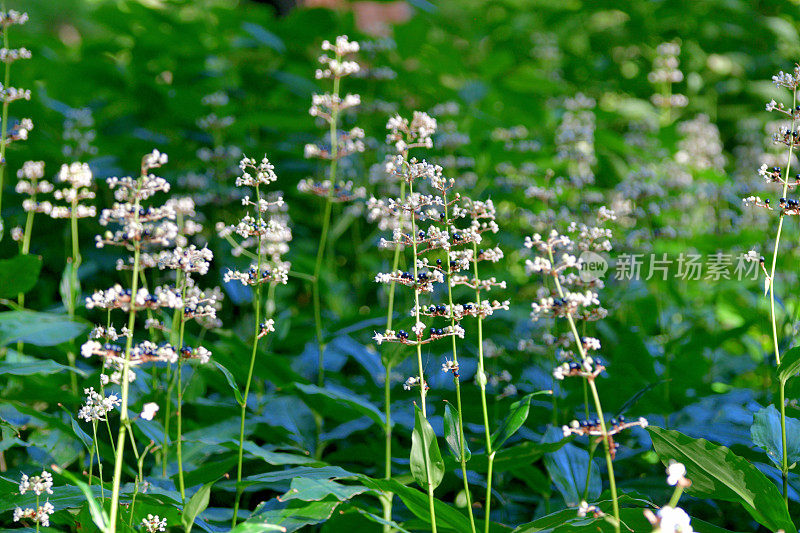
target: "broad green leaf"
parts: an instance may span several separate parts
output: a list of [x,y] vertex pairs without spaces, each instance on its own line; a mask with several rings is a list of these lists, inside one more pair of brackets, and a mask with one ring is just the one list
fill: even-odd
[[496,450],[502,446],[508,438],[510,438],[525,422],[529,414],[530,402],[533,394],[528,394],[516,402],[511,405],[509,413],[503,421],[498,429],[492,436],[492,449]]
[[[455,457],[457,461],[461,462],[461,453],[462,435],[460,429],[458,411],[448,403],[445,404],[444,425],[445,437],[449,448],[451,452]],[[471,457],[471,453],[468,446],[465,437],[463,443],[465,461],[469,461]]]
[[[244,451],[258,458],[262,459],[269,464],[276,466],[285,465],[311,464],[320,462],[307,456],[282,452],[276,452],[260,447],[251,441],[245,441],[243,447]],[[232,449],[238,449],[238,442],[231,441],[228,446]]]
[[274,525],[263,523],[246,521],[238,525],[229,532],[232,533],[259,533],[276,531],[281,532],[286,532],[287,530],[284,526]]
[[208,506],[210,499],[211,487],[217,480],[205,484],[194,494],[186,504],[182,514],[181,520],[185,533],[190,533],[194,524],[195,520]]
[[0,298],[8,298],[15,297],[21,293],[26,293],[34,287],[38,279],[42,263],[41,257],[32,255],[26,255],[20,254],[10,259],[0,260]]
[[[546,454],[544,458],[544,464],[553,482],[568,506],[577,506],[584,498],[584,491],[589,500],[597,499],[602,490],[602,485],[598,466],[595,461],[590,459],[589,452],[572,444],[568,443],[556,451]],[[545,439],[555,442],[562,440],[563,434],[556,428],[550,427]]]
[[224,375],[230,387],[233,391],[236,399],[240,406],[244,404],[244,400],[235,379],[229,370],[219,363],[215,361],[213,361],[216,366]]
[[351,477],[356,475],[337,466],[326,466],[317,468],[311,467],[297,467],[293,468],[249,476],[242,480],[242,485],[247,486],[260,483],[268,484],[281,482],[299,477],[304,477],[312,479],[337,479]]
[[694,439],[679,432],[651,426],[648,430],[651,436],[654,448],[664,465],[673,460],[683,463],[687,470],[687,476],[693,483],[687,490],[689,494],[699,497],[739,503],[748,511],[755,520],[773,531],[782,529],[787,533],[796,533],[797,529],[792,522],[779,490],[769,479],[754,466],[725,447],[714,444],[703,439]]
[[781,358],[781,362],[777,370],[779,380],[784,384],[792,377],[800,372],[800,346],[789,349]]
[[[426,493],[411,487],[406,486],[393,479],[373,479],[363,475],[359,477],[364,485],[385,492],[391,492],[398,496],[413,514],[427,523],[431,523],[428,497]],[[449,505],[437,499],[434,499],[434,511],[436,515],[436,526],[447,528],[457,532],[466,532],[471,530],[469,520],[461,513]]]
[[71,320],[65,315],[27,311],[8,311],[0,313],[0,346],[4,346],[21,341],[26,344],[32,344],[38,346],[53,346],[74,339],[89,329],[87,323]]
[[74,485],[78,487],[86,499],[94,523],[101,531],[105,531],[108,527],[109,523],[109,518],[104,508],[99,505],[95,499],[89,486],[69,472],[55,465],[51,465],[53,470],[64,477]]
[[[773,404],[754,413],[754,419],[750,429],[752,439],[755,445],[763,449],[774,463],[780,467],[782,463],[783,453],[782,437],[780,419],[780,414]],[[800,460],[800,421],[786,416],[786,433],[788,466]]]
[[331,406],[341,411],[343,405],[347,406],[361,414],[369,417],[377,424],[382,426],[385,423],[384,416],[379,409],[367,401],[353,394],[344,391],[318,387],[319,386],[299,383],[295,385],[303,394],[319,396],[321,400],[330,402]]
[[329,496],[335,497],[342,502],[350,499],[357,495],[369,490],[367,487],[360,485],[344,485],[329,479],[296,478],[291,481],[290,489],[283,495],[279,497],[280,502],[295,499],[306,501],[319,501]]
[[26,376],[38,374],[43,374],[47,375],[57,373],[64,371],[72,371],[77,373],[84,377],[88,377],[87,373],[79,369],[60,364],[52,360],[35,360],[20,362],[0,362],[0,375],[7,374],[21,376]]
[[287,503],[281,502],[276,499],[261,503],[245,523],[250,523],[273,526],[278,525],[284,527],[287,532],[297,531],[305,526],[319,524],[328,520],[341,502],[334,497],[329,497],[319,501],[311,501],[293,500]]
[[[436,436],[427,419],[423,417],[422,412],[415,403],[415,424],[412,436],[412,443],[410,457],[410,469],[415,480],[423,489],[427,490],[429,482],[434,489],[440,484],[444,476],[445,470],[444,462],[440,453]],[[430,471],[430,480],[427,478]]]

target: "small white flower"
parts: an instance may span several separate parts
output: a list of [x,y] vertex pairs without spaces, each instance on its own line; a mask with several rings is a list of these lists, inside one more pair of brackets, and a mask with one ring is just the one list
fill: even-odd
[[157,412],[159,411],[159,406],[154,402],[144,404],[140,417],[145,420],[152,420]]
[[667,483],[672,486],[677,485],[684,477],[686,473],[686,468],[682,463],[676,462],[671,462],[666,470],[668,476],[667,479]]
[[678,507],[664,506],[659,510],[657,514],[659,518],[659,530],[663,533],[694,533],[690,522],[690,518],[685,511]]

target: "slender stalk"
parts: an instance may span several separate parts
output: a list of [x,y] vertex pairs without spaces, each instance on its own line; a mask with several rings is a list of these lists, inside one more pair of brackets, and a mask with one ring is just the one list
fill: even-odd
[[[182,372],[183,360],[181,353],[183,346],[185,323],[185,307],[182,306],[180,312],[180,331],[176,348],[179,352],[177,375],[177,384],[178,390],[177,403],[177,428],[176,449],[178,461],[179,475],[179,489],[181,494],[182,502],[185,502],[185,489],[182,459],[182,407],[183,395]],[[187,284],[186,279],[183,275],[181,292],[182,296],[182,301],[185,301]]]
[[[26,213],[26,221],[20,255],[26,255],[29,253],[32,234],[35,211],[32,209]],[[37,178],[35,172],[31,178],[31,189],[32,191],[31,200],[34,205],[37,199],[38,178]],[[20,307],[24,309],[25,298],[25,294],[20,292],[17,299]],[[23,341],[17,341],[17,352],[23,353],[24,345]]]
[[[321,388],[324,384],[324,353],[325,345],[322,334],[322,324],[320,290],[320,276],[329,233],[333,200],[333,194],[336,177],[338,158],[338,134],[337,130],[338,118],[338,106],[334,105],[331,111],[331,116],[329,132],[331,148],[330,153],[331,158],[329,179],[330,185],[325,200],[325,204],[321,234],[317,252],[312,284],[316,335],[318,346],[318,384]],[[340,83],[340,77],[336,75],[333,82],[333,90],[334,100],[338,99]],[[341,60],[340,56],[336,53],[336,61]],[[318,419],[318,426],[322,423]]]
[[[95,452],[97,456],[98,460],[98,472],[100,484],[101,492],[101,500],[104,504],[105,500],[103,475],[102,460],[99,449],[99,445],[97,435],[97,423],[95,420],[93,423],[93,440]],[[90,470],[90,484],[91,482],[91,468]],[[91,456],[94,457],[94,454]]]
[[[486,447],[486,452],[488,460],[487,477],[487,485],[485,501],[485,510],[484,529],[485,533],[489,533],[490,522],[493,468],[493,463],[495,456],[495,451],[493,450],[487,405],[486,392],[487,377],[485,371],[485,364],[483,346],[483,318],[479,314],[477,318],[478,330],[478,370],[477,379],[481,392],[481,401]],[[473,241],[473,271],[476,282],[476,287],[475,291],[476,305],[480,305],[481,301],[481,293],[480,286],[477,282],[479,278],[479,272],[477,259],[478,255],[477,243]]]
[[[425,465],[429,510],[431,518],[432,533],[436,533],[437,529],[434,504],[434,490],[431,482],[430,461],[428,448],[423,435],[423,450]],[[427,419],[426,402],[427,388],[424,376],[424,370],[421,351],[421,335],[417,334],[416,350],[419,373],[419,382],[422,416]],[[410,219],[411,221],[411,236],[413,255],[412,259],[415,285],[419,281],[417,259],[416,230],[415,214],[412,212]],[[414,290],[415,306],[415,326],[420,323],[420,314],[419,289],[415,286]],[[409,181],[409,194],[413,196],[413,182]]]
[[[455,335],[451,335],[452,344],[453,362],[455,365],[455,369],[453,373],[453,379],[455,384],[458,415],[459,449],[460,463],[467,502],[468,515],[470,520],[471,532],[476,533],[475,523],[472,508],[472,502],[466,466],[465,447],[463,424],[462,406],[460,380],[458,372],[457,344]],[[456,322],[454,312],[454,307],[451,282],[452,270],[449,253],[445,252],[445,260],[447,267],[447,284],[450,321],[451,328],[455,328]],[[445,220],[445,231],[449,231],[450,223],[448,203],[446,192],[444,192],[443,196]],[[480,301],[475,304],[480,306]]]
[[[777,321],[775,308],[774,279],[779,248],[784,218],[783,212],[781,211],[776,235],[769,281],[770,305],[770,311],[773,341],[776,364],[778,367],[781,361],[777,327]],[[782,447],[781,469],[784,501],[788,508],[788,466],[787,447],[785,405],[785,387],[784,382],[779,380],[780,419]],[[794,145],[793,139],[789,146],[782,198],[787,196],[788,184]],[[790,132],[795,130],[795,117],[797,101],[797,87],[793,89],[792,122]]]
[[142,469],[143,470],[142,461],[138,452],[138,449],[134,438],[133,431],[129,431],[128,433],[137,463],[138,469],[138,473],[134,480],[134,495],[133,493],[131,504],[128,510],[129,512],[129,526],[132,526],[132,524],[134,513],[134,509],[139,488],[139,485],[143,479]]
[[[4,223],[2,217],[2,200],[3,194],[5,173],[7,165],[6,160],[6,150],[8,143],[8,133],[7,135],[9,101],[4,98],[2,106],[2,118],[0,121],[0,241],[5,233]],[[4,87],[10,86],[10,62],[5,62],[4,71]],[[3,38],[3,48],[9,49],[8,26],[2,30]],[[5,11],[6,2],[2,1],[2,10]]]
[[[70,223],[72,251],[69,286],[69,293],[68,312],[70,319],[74,319],[76,314],[76,302],[78,295],[74,293],[78,285],[78,270],[82,261],[79,246],[79,241],[77,217],[77,212],[78,200],[77,196],[71,201]],[[73,339],[70,349],[66,352],[70,368],[70,383],[73,394],[77,395],[78,390],[76,373],[74,369],[76,363],[75,344]]]
[[[610,452],[609,439],[602,408],[599,396],[594,379],[587,379],[589,387],[600,424],[601,429],[612,500],[613,513],[615,520],[613,525],[617,533],[620,533],[620,521],[619,506],[612,460]],[[586,353],[583,345],[582,338],[578,332],[574,319],[569,313],[566,316],[572,332],[574,336],[577,348],[582,361],[586,359]],[[564,292],[562,287],[558,278],[558,273],[554,273],[553,277],[559,297],[564,298]],[[551,264],[554,264],[553,251],[549,249],[548,253]]]
[[[40,500],[40,497],[38,493],[36,496],[36,506],[37,512],[38,512]],[[39,520],[37,516],[35,520],[36,524],[36,532],[39,532],[40,528],[39,524]]]
[[[384,432],[385,436],[385,460],[384,467],[385,479],[392,479],[392,433],[391,410],[391,372],[392,366],[390,361],[385,361],[385,368],[384,394],[385,414]],[[393,281],[390,285],[387,314],[386,331],[392,330],[396,282]],[[383,492],[381,499],[383,510],[383,518],[388,522],[392,520],[393,492]],[[392,266],[392,273],[398,270],[400,260],[401,249],[398,245],[394,251]],[[402,181],[400,187],[400,198],[402,202],[405,198],[405,181]],[[384,524],[384,533],[391,533],[393,528],[388,524]],[[402,214],[399,218],[399,222],[402,226]]]
[[[122,394],[120,412],[120,423],[118,439],[116,448],[110,517],[109,533],[116,533],[122,466],[124,458],[125,437],[130,425],[128,414],[128,406],[129,384],[128,377],[133,336],[132,333],[126,337],[126,344],[124,360],[121,375],[121,382]],[[134,331],[136,312],[134,303],[137,295],[139,279],[141,244],[140,240],[134,240],[134,261],[132,277],[131,302],[128,323],[128,328],[130,332]],[[139,224],[139,187],[135,192],[134,215],[134,223]]]
[[[232,528],[236,526],[241,497],[243,490],[241,486],[243,457],[243,452],[245,425],[248,398],[252,379],[260,335],[261,305],[261,283],[257,282],[255,286],[254,305],[255,322],[254,329],[254,337],[247,379],[243,397],[240,403],[241,407],[239,445],[237,459],[237,475],[236,496],[234,506],[232,522]],[[257,257],[257,267],[256,271],[260,276],[262,261],[262,236],[259,231],[258,240],[258,244],[256,249]],[[259,187],[256,184],[256,208],[258,219],[259,227],[261,222],[260,197]]]

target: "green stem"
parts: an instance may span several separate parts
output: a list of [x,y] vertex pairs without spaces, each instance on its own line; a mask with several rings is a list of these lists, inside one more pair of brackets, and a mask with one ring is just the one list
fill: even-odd
[[[179,357],[178,359],[177,380],[178,393],[177,398],[177,427],[176,450],[178,460],[179,478],[179,487],[182,500],[185,504],[185,488],[183,467],[182,460],[182,404],[183,396],[182,373],[183,358],[181,350],[183,346],[185,322],[185,306],[182,305],[180,312],[180,329],[177,346],[175,347],[178,351]],[[181,286],[182,303],[186,298],[186,291],[187,285],[185,274],[182,278],[182,288]]]
[[[324,352],[325,346],[322,334],[321,302],[320,293],[320,276],[330,227],[334,188],[335,184],[338,160],[338,134],[337,130],[338,120],[338,108],[335,104],[331,111],[331,117],[329,131],[331,148],[330,153],[331,158],[329,179],[330,184],[325,201],[325,208],[323,218],[323,224],[316,258],[312,284],[316,333],[318,346],[318,386],[322,387],[324,383]],[[333,83],[333,98],[335,102],[338,98],[340,83],[340,77],[335,75]],[[341,59],[337,53],[336,60]]]
[[[493,463],[495,456],[492,445],[491,433],[489,422],[486,394],[487,377],[485,371],[485,364],[483,346],[483,318],[479,315],[477,320],[478,330],[478,370],[477,379],[481,392],[481,403],[485,436],[486,448],[486,452],[488,460],[487,477],[487,485],[485,501],[485,513],[484,532],[488,533],[490,528],[491,499],[492,493]],[[477,259],[478,255],[477,243],[473,241],[473,271],[476,282],[475,295],[476,301],[476,305],[480,305],[481,301],[481,293],[480,286],[477,282],[479,279],[479,272]]]
[[[610,450],[609,437],[604,419],[604,415],[594,379],[587,379],[589,387],[600,424],[601,429],[612,500],[613,513],[615,520],[613,526],[616,533],[620,532],[620,521],[619,506],[612,460]],[[586,353],[584,349],[582,339],[578,332],[573,317],[568,313],[566,316],[575,340],[576,345],[582,361],[586,359]],[[558,274],[554,272],[553,277],[558,294],[563,299],[565,295],[562,287],[558,278]],[[555,263],[551,249],[548,253],[551,265]]]
[[[26,215],[26,221],[21,250],[21,255],[26,255],[29,253],[35,212],[32,208]],[[32,203],[35,204],[37,199],[37,194],[38,180],[35,176],[31,178],[32,193],[31,198]],[[24,309],[25,298],[25,294],[20,292],[17,299],[20,307]],[[17,352],[22,354],[24,349],[24,343],[21,341],[17,341]]]
[[[239,444],[237,459],[237,475],[236,496],[234,506],[232,522],[232,528],[236,526],[241,497],[244,489],[241,487],[245,425],[248,399],[255,363],[260,335],[261,305],[261,286],[260,279],[256,279],[254,302],[255,325],[254,330],[254,337],[247,380],[241,404]],[[257,247],[257,267],[256,271],[260,277],[262,261],[262,236],[259,232]],[[256,208],[259,225],[261,221],[260,200],[260,194],[258,185],[256,185]]]
[[[102,460],[99,449],[99,445],[97,435],[97,422],[93,421],[93,428],[94,447],[98,460],[98,472],[100,484],[101,494],[101,500],[104,504],[105,499],[104,492],[104,486],[103,475]],[[90,483],[91,481],[91,469],[90,471]]]
[[[6,160],[6,150],[8,143],[7,129],[8,125],[8,112],[9,102],[5,98],[2,105],[2,118],[0,122],[0,240],[2,240],[5,230],[4,223],[2,217],[2,202],[5,173],[7,165]],[[10,84],[10,62],[5,62],[4,73],[4,81],[3,86],[7,88]],[[9,50],[8,26],[2,30],[3,38],[3,47]],[[5,1],[1,3],[3,11],[5,11]]]
[[[128,376],[130,364],[130,357],[135,323],[136,311],[134,303],[136,299],[138,289],[139,277],[141,242],[136,240],[134,246],[134,262],[132,278],[131,301],[128,323],[128,328],[131,333],[127,336],[124,360],[121,376],[121,382],[122,394],[120,412],[120,423],[117,448],[116,447],[110,518],[109,533],[116,533],[122,466],[124,458],[125,436],[130,424],[128,414],[128,405],[129,385]],[[134,215],[134,223],[138,225],[139,217],[139,188],[141,184],[141,178],[135,192]]]
[[[420,314],[419,289],[416,285],[419,280],[418,275],[415,214],[412,212],[410,219],[411,221],[411,236],[413,256],[412,260],[414,276],[415,320],[415,326],[420,323]],[[423,442],[423,450],[425,465],[429,510],[431,518],[432,533],[437,533],[437,528],[435,515],[434,498],[434,490],[431,482],[430,463],[429,453],[427,443]],[[422,415],[427,421],[426,400],[427,393],[423,366],[420,341],[422,338],[421,334],[416,334],[416,348],[419,376],[419,382]],[[413,196],[413,182],[409,181],[409,194]]]
[[[472,508],[472,501],[467,474],[464,436],[460,379],[458,373],[457,343],[455,334],[451,335],[452,344],[453,362],[456,368],[453,379],[455,384],[458,415],[459,449],[460,463],[467,502],[467,509],[472,533],[476,533],[474,518]],[[451,281],[452,275],[452,268],[449,253],[445,252],[445,262],[447,266],[447,287],[451,329],[455,328],[456,323],[454,311],[454,306]],[[443,193],[444,210],[445,218],[445,226],[444,231],[449,231],[450,223],[447,195]],[[480,302],[476,302],[476,306],[480,306]]]
[[[392,434],[391,411],[391,362],[387,360],[385,366],[384,398],[385,410],[385,423],[384,427],[385,441],[385,462],[384,467],[385,479],[392,479]],[[386,327],[387,332],[392,330],[396,282],[390,283]],[[383,517],[387,522],[392,520],[393,493],[386,491],[381,499],[383,510]],[[397,246],[394,251],[392,266],[392,272],[398,271],[401,247]],[[401,181],[400,196],[401,201],[405,201],[405,181]],[[384,533],[391,533],[393,528],[389,525],[384,524]],[[402,210],[398,221],[402,226]]]
[[[774,278],[784,218],[783,212],[781,212],[776,235],[769,281],[770,305],[770,311],[774,349],[776,365],[780,366],[781,361],[776,318],[774,288]],[[780,419],[782,447],[781,469],[784,501],[788,509],[788,473],[789,467],[787,453],[786,419],[785,412],[785,383],[779,379]],[[788,183],[791,166],[791,160],[795,141],[791,140],[789,146],[782,198],[787,196],[788,189]],[[793,91],[793,102],[791,110],[792,116],[792,123],[790,131],[795,131],[795,116],[797,101],[797,87]]]

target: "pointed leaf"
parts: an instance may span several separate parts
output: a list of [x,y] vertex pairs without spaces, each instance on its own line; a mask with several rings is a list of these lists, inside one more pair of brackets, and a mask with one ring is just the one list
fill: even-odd
[[306,501],[319,501],[329,496],[333,496],[342,502],[350,499],[357,495],[370,490],[366,487],[362,485],[344,485],[335,481],[326,479],[296,478],[291,481],[290,489],[283,495],[278,498],[281,501],[285,501],[295,499]]
[[800,372],[800,346],[791,349],[784,353],[777,371],[778,377],[784,384],[792,377]]
[[94,524],[98,527],[100,531],[105,531],[109,523],[109,518],[104,508],[99,505],[95,499],[89,486],[84,482],[80,480],[68,471],[62,469],[56,465],[52,465],[51,468],[81,490],[88,503],[89,508]]
[[683,463],[687,470],[687,476],[693,483],[687,490],[689,494],[699,497],[740,503],[751,515],[757,521],[773,531],[782,529],[787,533],[797,533],[779,490],[772,482],[753,465],[727,448],[702,439],[694,439],[679,432],[651,426],[648,430],[652,439],[654,448],[664,465],[673,460]]
[[32,255],[20,254],[10,259],[0,260],[0,291],[0,298],[6,298],[15,297],[21,293],[26,293],[34,287],[38,279],[42,263],[41,257]]
[[218,362],[213,361],[216,366],[224,375],[229,385],[233,391],[236,399],[239,405],[243,405],[244,401],[241,393],[235,379],[230,371]]
[[[782,466],[783,451],[780,414],[773,404],[754,413],[754,419],[750,430],[752,439],[755,445],[763,449],[776,466]],[[786,417],[787,456],[789,465],[800,461],[800,421],[794,418]]]
[[66,315],[26,311],[9,311],[0,313],[0,346],[5,346],[20,341],[38,346],[53,346],[71,340],[86,331],[88,327],[87,323],[72,320]]
[[441,455],[435,433],[426,418],[422,416],[422,412],[415,403],[415,425],[412,435],[412,444],[410,458],[410,469],[415,480],[423,489],[427,490],[428,484],[428,472],[430,472],[430,484],[435,489],[442,481],[445,470],[444,462]]
[[369,417],[377,424],[382,426],[384,423],[384,416],[379,409],[364,399],[345,391],[319,387],[315,385],[310,385],[299,383],[295,385],[301,392],[307,395],[311,395],[322,396],[321,400],[326,401],[341,412],[343,405],[347,406],[361,414]]
[[509,413],[502,423],[500,427],[492,436],[492,449],[496,450],[502,446],[510,437],[514,435],[525,422],[529,413],[530,402],[533,394],[529,394],[512,404]]
[[201,486],[201,487],[190,499],[186,504],[181,517],[182,524],[186,533],[190,533],[194,524],[195,520],[208,506],[210,499],[211,487],[217,481],[215,480]]
[[[590,460],[589,452],[572,444],[568,443],[554,452],[545,454],[544,461],[545,466],[553,482],[568,506],[576,506],[583,500],[584,491],[591,502],[598,497],[603,489],[598,466],[594,460]],[[549,442],[560,442],[563,438],[563,434],[559,429],[550,427],[544,439]],[[589,475],[587,480],[587,471]]]
[[[457,461],[461,462],[461,453],[462,435],[460,429],[458,411],[448,403],[445,404],[444,425],[445,437],[449,448],[451,452],[455,457]],[[471,453],[468,446],[465,437],[463,443],[465,461],[469,461],[471,457]]]
[[[374,479],[361,475],[360,478],[362,483],[367,486],[383,492],[390,492],[398,496],[413,514],[427,523],[431,522],[428,497],[426,493],[411,487],[406,486],[393,479]],[[442,527],[458,532],[471,531],[469,520],[453,507],[437,499],[434,499],[434,508],[437,526]]]

